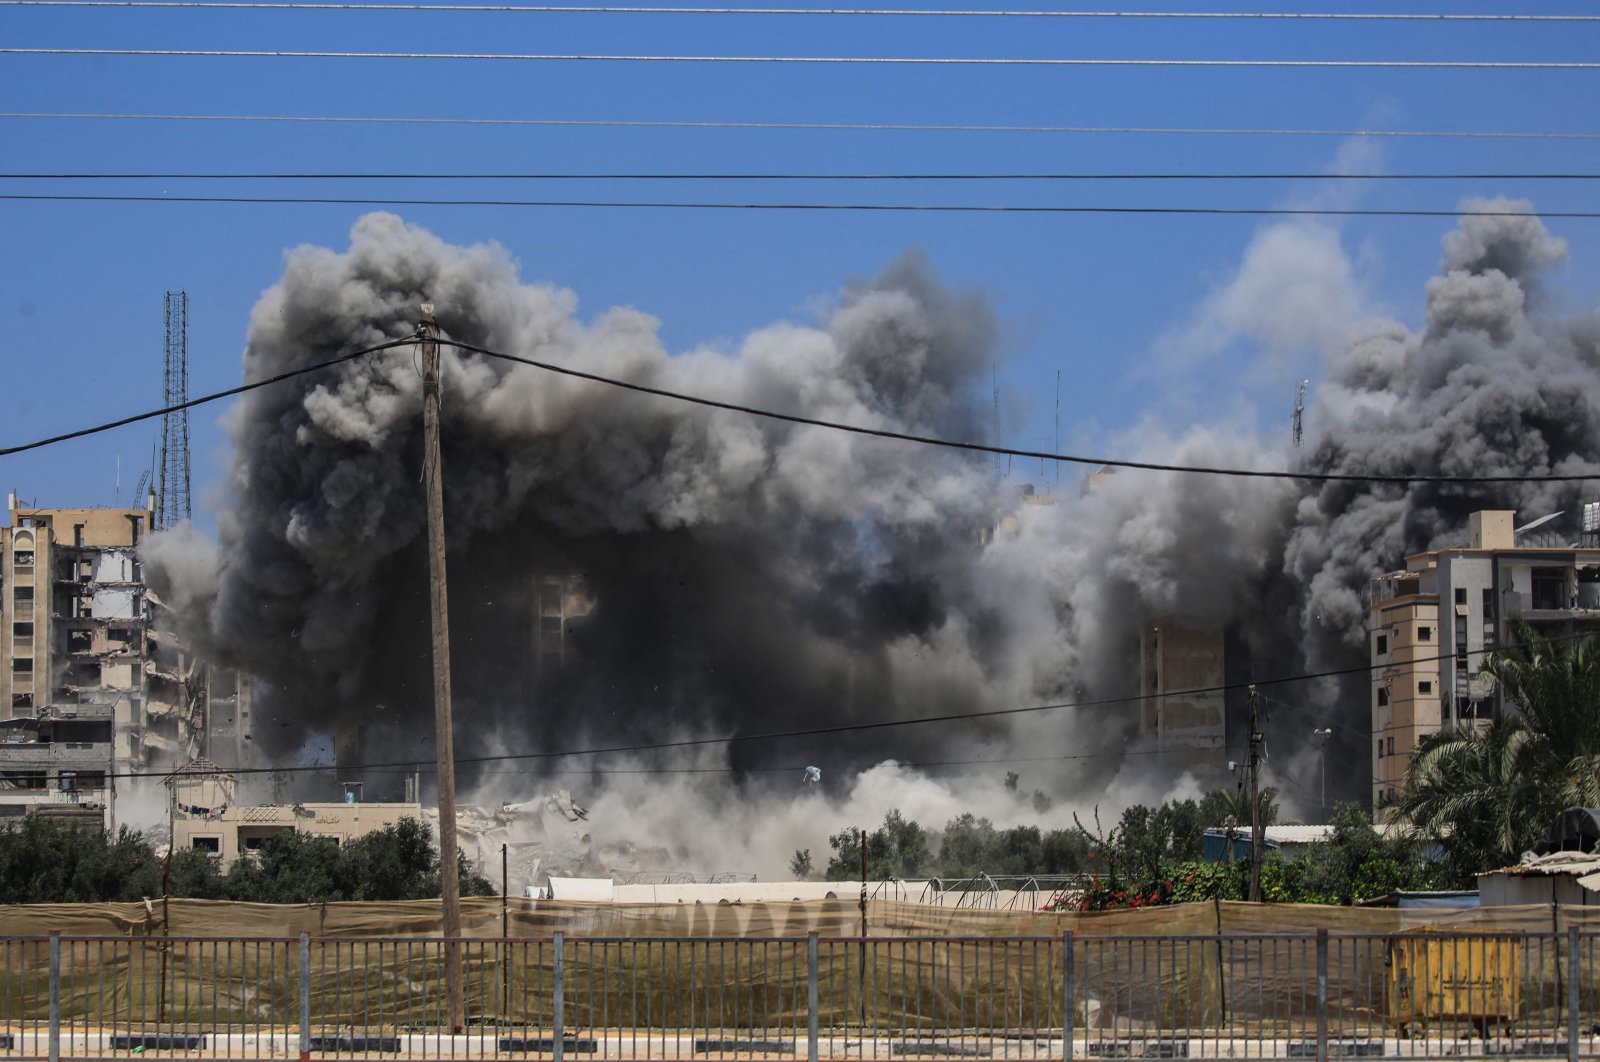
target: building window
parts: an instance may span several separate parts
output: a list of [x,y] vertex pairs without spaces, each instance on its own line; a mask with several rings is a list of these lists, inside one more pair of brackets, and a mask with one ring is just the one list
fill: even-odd
[[1378,655],[1388,654],[1388,636],[1384,633],[1379,633],[1376,638],[1376,643],[1375,650]]
[[1432,640],[1433,628],[1430,626],[1419,626],[1417,629],[1417,637],[1420,642],[1429,642]]
[[1395,755],[1395,740],[1393,736],[1387,737],[1387,754],[1391,756]]
[[1387,687],[1380,686],[1377,691],[1377,703],[1380,708],[1389,704],[1389,692]]
[[1418,688],[1419,694],[1431,694],[1433,691],[1433,684],[1431,680],[1423,680],[1418,682]]
[[1381,759],[1384,755],[1384,746],[1383,741],[1381,738],[1377,740],[1377,757]]
[[220,838],[215,836],[205,837],[193,837],[191,845],[193,849],[212,854],[220,854]]
[[1465,606],[1467,603],[1467,596],[1468,592],[1466,588],[1457,588],[1454,592],[1454,597],[1456,605]]

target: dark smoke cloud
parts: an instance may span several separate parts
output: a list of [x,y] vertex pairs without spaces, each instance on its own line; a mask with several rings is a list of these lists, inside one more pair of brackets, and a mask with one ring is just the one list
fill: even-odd
[[[444,454],[460,752],[464,755],[767,730],[1125,694],[1136,690],[1135,632],[1147,622],[1230,628],[1263,676],[1364,663],[1365,584],[1416,550],[1463,542],[1467,513],[1487,506],[1542,514],[1577,502],[1575,486],[1395,487],[1121,474],[1039,506],[1021,506],[984,464],[961,455],[707,411],[483,358],[446,353]],[[150,575],[209,652],[252,669],[269,684],[255,738],[273,756],[346,724],[366,724],[369,756],[431,757],[431,712],[420,482],[420,382],[412,356],[397,351],[247,396],[230,422],[237,452],[216,550],[158,535],[149,544]],[[816,325],[780,324],[749,334],[734,351],[666,353],[648,314],[620,308],[584,321],[569,291],[524,283],[499,247],[456,248],[385,213],[358,220],[347,252],[302,247],[254,311],[244,363],[252,379],[413,331],[419,302],[436,302],[443,333],[472,343],[651,385],[813,416],[956,438],[983,438],[996,323],[982,296],[947,291],[918,254],[845,288]],[[1466,218],[1446,239],[1441,274],[1427,284],[1425,326],[1358,320],[1360,300],[1341,293],[1317,332],[1332,348],[1300,463],[1319,472],[1600,473],[1600,317],[1558,318],[1546,308],[1543,277],[1566,253],[1526,204],[1495,200],[1515,218]],[[1128,747],[1132,707],[1021,717],[1005,725],[919,728],[812,743],[732,745],[734,768],[825,762],[831,776],[893,756],[1078,755]],[[534,666],[532,589],[537,576],[581,573],[598,605],[574,635],[576,661],[558,670]],[[1284,467],[1295,455],[1236,428],[1199,428],[1176,436],[1146,425],[1134,455],[1203,464]],[[1290,692],[1349,725],[1330,751],[1332,792],[1364,800],[1367,712],[1364,682]],[[1120,764],[1110,757],[1037,770],[1032,781],[1069,796],[1097,794]],[[1127,799],[1161,799],[1175,779],[1145,761]],[[1233,300],[1229,328],[1260,335],[1249,299]]]
[[[982,464],[964,456],[704,410],[473,355],[444,355],[445,500],[450,539],[453,647],[464,753],[808,725],[968,705],[986,678],[987,649],[1009,637],[1004,615],[986,606],[972,580],[973,559],[994,516],[992,489]],[[230,424],[237,451],[214,571],[195,573],[167,564],[159,543],[150,555],[156,580],[183,584],[205,607],[204,637],[214,651],[266,678],[278,726],[257,727],[265,752],[283,754],[316,731],[362,722],[413,745],[429,713],[418,375],[412,355],[397,351],[247,396]],[[818,326],[779,325],[750,335],[733,354],[703,349],[669,358],[648,315],[620,308],[583,323],[570,292],[522,284],[498,247],[455,248],[389,214],[372,214],[356,223],[347,253],[302,247],[254,311],[244,362],[252,379],[413,331],[421,301],[433,301],[445,336],[631,381],[850,422],[959,438],[980,437],[974,388],[992,363],[995,322],[982,297],[948,292],[918,254],[847,288]],[[536,667],[531,596],[537,576],[580,573],[599,605],[575,636],[579,663],[556,670]]]

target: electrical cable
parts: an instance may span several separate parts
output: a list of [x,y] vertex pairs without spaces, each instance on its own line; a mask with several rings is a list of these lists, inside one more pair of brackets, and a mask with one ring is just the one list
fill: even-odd
[[[1027,450],[865,427],[758,408],[649,386],[496,351],[462,341],[439,337],[439,344],[485,356],[595,383],[680,402],[784,422],[891,440],[993,455],[1055,461],[1087,466],[1236,477],[1318,482],[1466,484],[1546,482],[1585,482],[1600,478],[1600,473],[1557,473],[1537,475],[1456,475],[1343,473],[1253,469],[1151,462]],[[77,439],[230,397],[385,350],[417,342],[415,334],[253,382],[202,396],[180,404],[144,412],[62,434],[0,448],[0,457],[10,456],[62,442]]]
[[1316,482],[1411,483],[1583,482],[1600,479],[1600,472],[1535,475],[1496,475],[1472,476],[1416,474],[1398,475],[1250,469],[1218,466],[1183,465],[1025,450],[995,445],[950,440],[784,413],[657,388],[493,350],[465,342],[441,337],[438,342],[458,349],[559,374],[649,395],[773,420],[873,437],[994,455],[1054,461],[1091,466],[1195,474]]
[[1600,16],[1545,13],[1460,13],[1173,11],[1123,10],[959,9],[924,9],[666,6],[662,7],[608,5],[527,5],[384,3],[278,2],[267,0],[23,0],[0,0],[0,7],[31,7],[289,10],[583,14],[832,16],[836,17],[923,17],[1059,19],[1187,19],[1213,20],[1433,22],[1506,23],[1600,23]]
[[0,47],[0,55],[67,57],[284,58],[303,59],[454,60],[493,61],[617,63],[690,63],[735,64],[938,66],[1103,67],[1351,69],[1600,71],[1600,62],[1576,60],[1399,60],[1359,59],[1347,60],[1271,59],[1030,57],[824,56],[653,54],[416,52],[255,49],[58,48]]
[[[1516,217],[1533,216],[1526,210],[1270,208],[1044,205],[895,204],[692,201],[565,200],[301,196],[223,196],[104,194],[6,194],[0,194],[0,201],[33,202],[94,202],[239,205],[243,204],[294,205],[413,206],[577,209],[713,210],[898,213],[962,213],[995,214],[1296,217],[1372,217],[1415,218]],[[1537,217],[1570,220],[1600,220],[1600,211],[1538,210]]]
[[1519,180],[1600,181],[1600,172],[1433,172],[1405,173],[1221,172],[897,172],[494,172],[130,172],[0,172],[0,180],[30,180],[107,181],[130,180],[258,181],[389,180],[464,181],[705,181],[798,182],[821,181],[854,182],[999,182],[1198,181],[1514,181]]
[[181,403],[141,413],[89,427],[21,444],[0,448],[0,457],[11,456],[47,446],[89,436],[241,394],[341,364],[381,351],[409,344],[415,341],[415,336],[390,341],[344,354],[328,360],[281,373],[259,380],[187,400]]
[[1028,125],[730,121],[527,118],[485,118],[390,116],[339,116],[57,112],[0,112],[1,119],[154,121],[450,125],[473,126],[690,129],[1042,134],[1117,135],[1340,137],[1544,140],[1600,140],[1600,133],[1541,131],[1322,129]]
[[[1069,709],[1085,709],[1130,704],[1147,700],[1221,694],[1257,687],[1277,686],[1356,675],[1395,667],[1390,663],[1351,666],[1308,673],[1141,694],[1018,707],[946,713],[938,715],[869,721],[787,730],[539,752],[503,753],[456,758],[456,765],[547,760],[579,756],[642,753],[766,741],[860,733],[895,728],[1010,717]],[[330,770],[330,764],[279,767],[235,768],[225,769],[232,774],[299,773]],[[389,768],[415,768],[416,759],[349,765],[351,770],[375,770]],[[173,771],[122,772],[114,777],[169,777]],[[1411,666],[1452,659],[1453,653],[1409,660]],[[1588,632],[1548,639],[1552,643],[1582,640],[1593,636]]]

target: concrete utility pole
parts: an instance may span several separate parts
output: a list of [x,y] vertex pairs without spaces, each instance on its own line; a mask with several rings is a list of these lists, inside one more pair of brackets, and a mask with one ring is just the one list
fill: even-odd
[[433,303],[424,303],[421,308],[423,379],[424,467],[429,547],[438,786],[440,873],[443,915],[445,978],[449,1025],[453,1033],[462,1032],[464,1020],[459,942],[461,931],[457,844],[445,536],[442,497],[442,466],[440,452],[440,357]]
[[1249,756],[1248,763],[1250,787],[1252,846],[1249,898],[1250,902],[1261,902],[1260,878],[1261,857],[1265,824],[1262,820],[1259,780],[1260,749],[1264,741],[1264,735],[1259,728],[1259,700],[1256,687],[1252,684],[1248,690],[1249,722]]

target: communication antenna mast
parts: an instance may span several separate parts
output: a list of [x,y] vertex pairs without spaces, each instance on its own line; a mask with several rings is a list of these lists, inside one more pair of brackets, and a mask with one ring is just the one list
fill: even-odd
[[[191,516],[189,435],[189,421],[187,409],[167,413],[162,417],[160,467],[157,500],[156,526],[162,528],[174,527]],[[165,295],[165,329],[164,406],[169,408],[188,401],[187,342],[188,299],[185,291],[168,291]]]
[[1303,432],[1304,401],[1308,386],[1308,381],[1303,379],[1298,387],[1292,418],[1292,436],[1294,448],[1300,448],[1302,444]]

